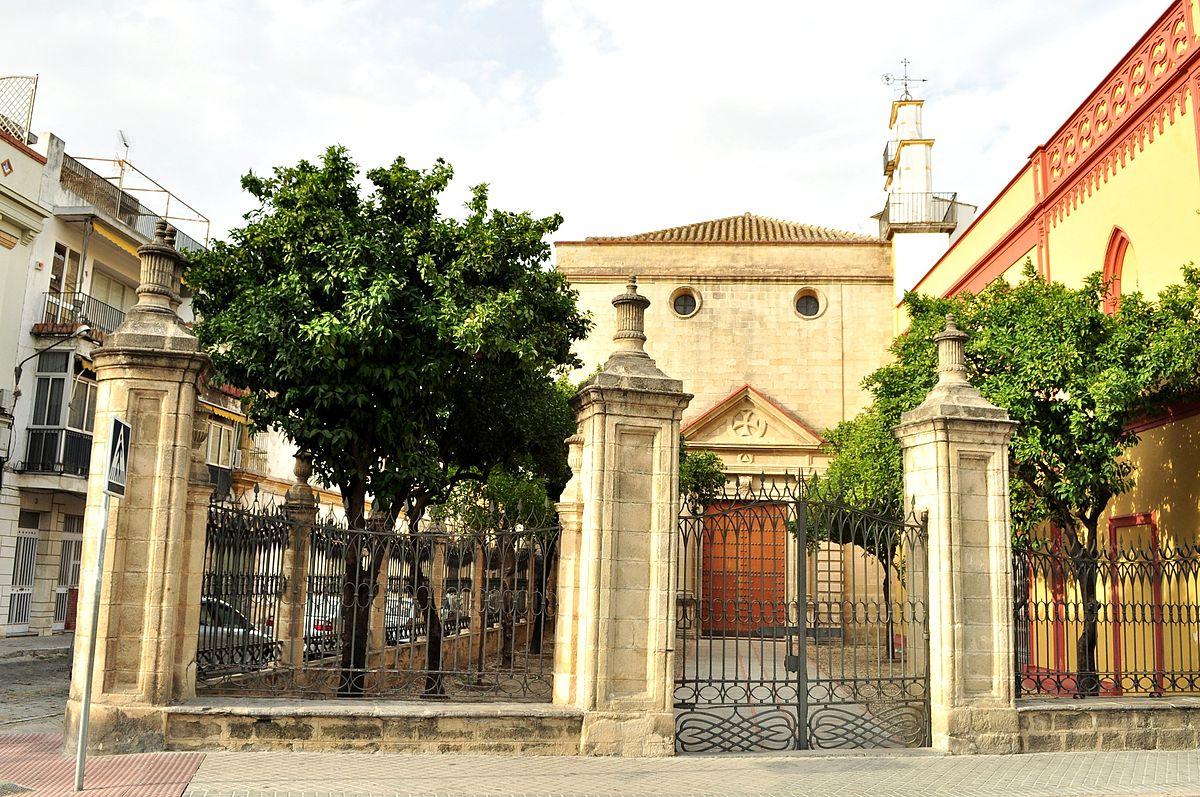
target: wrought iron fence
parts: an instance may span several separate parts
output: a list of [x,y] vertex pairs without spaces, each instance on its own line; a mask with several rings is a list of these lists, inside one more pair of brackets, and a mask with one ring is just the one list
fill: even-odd
[[205,545],[197,654],[197,668],[201,679],[214,679],[261,670],[278,661],[283,647],[275,632],[275,621],[287,583],[283,554],[290,542],[292,525],[282,507],[255,498],[250,501],[214,501],[209,507]]
[[850,506],[816,480],[763,478],[755,485],[728,489],[704,503],[686,501],[679,518],[675,690],[678,749],[683,752],[750,751],[845,747],[914,747],[928,744],[929,722],[925,528],[922,520],[897,506]]
[[548,700],[551,695],[558,526],[542,517],[524,514],[520,519],[489,512],[487,522],[425,521],[414,531],[383,527],[371,520],[361,529],[327,516],[314,523],[298,523],[274,507],[226,501],[210,509],[207,551],[236,551],[224,557],[206,555],[202,604],[230,606],[238,633],[205,630],[202,619],[197,691],[212,694],[322,698],[350,697]]
[[1014,606],[1016,637],[1016,683],[1019,696],[1078,697],[1137,695],[1200,694],[1200,545],[1161,539],[1153,523],[1114,527],[1092,546],[1074,544],[1074,538],[1054,532],[1044,536],[1018,540],[1014,548]]

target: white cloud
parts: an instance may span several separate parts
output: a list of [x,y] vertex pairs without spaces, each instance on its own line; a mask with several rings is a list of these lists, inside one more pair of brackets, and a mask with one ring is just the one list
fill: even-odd
[[927,82],[926,131],[936,138],[935,174],[938,190],[957,190],[964,200],[984,203],[1008,180],[1035,145],[1043,142],[1164,8],[1164,2],[1032,2],[984,3],[652,2],[546,0],[544,6],[470,1],[460,4],[321,0],[256,2],[182,0],[134,6],[97,2],[27,4],[8,11],[7,28],[26,32],[5,42],[7,69],[42,74],[35,124],[63,135],[72,154],[115,154],[118,127],[132,133],[134,162],[213,218],[218,232],[237,222],[247,203],[236,182],[241,173],[316,155],[329,143],[346,143],[364,166],[382,163],[401,153],[419,165],[444,155],[461,176],[453,201],[460,202],[469,183],[488,181],[498,205],[566,216],[560,238],[627,233],[747,210],[803,221],[860,230],[881,202],[879,164],[891,94],[878,77],[906,56]]

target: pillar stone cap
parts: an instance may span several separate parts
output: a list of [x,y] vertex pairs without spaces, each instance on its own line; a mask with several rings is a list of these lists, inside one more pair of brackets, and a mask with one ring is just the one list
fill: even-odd
[[968,380],[966,375],[965,344],[970,335],[958,328],[954,315],[946,315],[946,324],[942,331],[933,337],[938,347],[938,382],[918,407],[902,414],[897,432],[910,425],[932,420],[947,419],[994,423],[1007,427],[1017,425],[1010,418],[1007,411],[989,402]]

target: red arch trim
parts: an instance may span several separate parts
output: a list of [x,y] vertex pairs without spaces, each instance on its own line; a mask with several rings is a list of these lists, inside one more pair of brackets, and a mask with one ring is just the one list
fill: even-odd
[[1127,234],[1118,226],[1114,226],[1111,234],[1106,252],[1103,271],[1103,279],[1110,285],[1104,301],[1104,311],[1110,313],[1115,312],[1119,304],[1119,299],[1121,295],[1121,280],[1126,254],[1130,246],[1130,240]]

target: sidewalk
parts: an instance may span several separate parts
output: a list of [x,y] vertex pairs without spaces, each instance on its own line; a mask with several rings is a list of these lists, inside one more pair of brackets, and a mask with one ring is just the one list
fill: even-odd
[[[821,756],[806,754],[778,756],[696,756],[661,759],[475,756],[462,755],[430,756],[348,753],[165,753],[89,758],[86,796],[109,797],[323,797],[426,795],[558,795],[565,797],[628,795],[747,795],[804,795],[808,797],[1064,797],[1200,795],[1200,750],[1173,752],[1127,752],[946,757],[930,753]],[[22,793],[34,797],[68,796],[72,758],[63,754],[61,735],[0,735],[0,795]]]
[[49,658],[71,655],[74,638],[74,632],[40,636],[17,636],[0,638],[0,661],[27,658]]
[[680,757],[669,759],[565,758],[478,756],[415,756],[345,753],[208,753],[185,793],[191,797],[259,797],[357,795],[755,795],[803,795],[813,797],[961,797],[1011,795],[1015,797],[1080,797],[1096,795],[1200,795],[1200,751],[1178,752],[1134,752],[948,757],[933,754],[820,757],[811,755],[773,756]]

